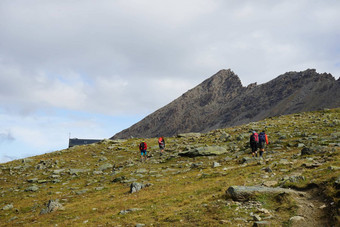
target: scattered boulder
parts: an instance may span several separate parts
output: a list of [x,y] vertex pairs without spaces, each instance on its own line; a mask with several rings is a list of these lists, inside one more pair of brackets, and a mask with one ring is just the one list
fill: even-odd
[[248,164],[257,162],[259,160],[257,158],[245,157],[243,157],[240,161],[241,164]]
[[35,192],[39,190],[39,187],[35,185],[33,185],[25,189],[26,192]]
[[231,135],[227,133],[223,132],[219,139],[224,142],[226,142],[230,140],[231,139]]
[[37,183],[42,184],[49,182],[48,181],[44,179],[40,179],[42,180],[38,180]]
[[221,165],[221,164],[217,162],[213,162],[212,168],[213,167],[214,168],[222,166]]
[[89,190],[90,189],[84,189],[82,190],[76,191],[75,194],[80,195],[87,193]]
[[138,223],[134,226],[137,227],[144,227],[146,225],[144,224]]
[[227,153],[227,151],[224,147],[216,146],[208,146],[206,147],[201,147],[192,149],[188,151],[185,151],[178,154],[181,156],[191,157],[204,156],[214,156],[223,154]]
[[65,171],[65,169],[55,169],[57,170],[53,170],[53,174],[59,174]]
[[138,169],[134,172],[137,174],[144,174],[148,173],[148,170],[143,168],[142,169]]
[[340,170],[340,167],[334,166],[329,166],[328,169],[334,171]]
[[9,210],[14,208],[13,204],[9,204],[5,205],[2,209],[3,210]]
[[100,157],[98,161],[107,161],[109,159],[104,156],[102,157]]
[[288,176],[281,179],[285,182],[287,182],[296,183],[301,181],[305,181],[306,179],[304,176],[300,175],[294,175],[292,176]]
[[93,171],[93,175],[100,175],[104,173],[101,171]]
[[132,182],[134,183],[131,183],[130,188],[130,193],[134,193],[139,191],[144,188],[147,187],[151,186],[152,184],[149,183],[145,184],[140,183],[136,182]]
[[226,192],[228,196],[232,198],[235,201],[247,201],[253,198],[257,195],[262,194],[266,194],[285,193],[295,193],[295,191],[289,189],[279,188],[275,188],[260,186],[232,186],[228,188]]
[[312,155],[316,153],[316,151],[310,148],[306,147],[305,147],[301,150],[301,154],[302,156],[305,155]]
[[311,169],[316,168],[322,166],[322,164],[320,163],[315,163],[317,162],[313,163],[306,163],[302,164],[302,168],[303,167]]
[[302,148],[305,147],[305,144],[303,143],[299,143],[296,145],[298,148]]
[[290,162],[286,159],[280,159],[279,164],[286,165],[290,164]]
[[128,179],[124,176],[119,176],[121,177],[118,177],[112,180],[113,183],[122,182]]
[[199,162],[197,163],[192,163],[190,167],[191,168],[202,168],[204,163],[203,162]]
[[255,215],[252,215],[254,221],[261,221],[262,220],[260,216],[257,214],[253,214]]
[[141,183],[136,182],[132,182],[134,183],[131,183],[130,188],[130,193],[134,193],[140,191],[143,187],[144,189],[145,185]]
[[263,168],[264,171],[268,173],[272,173],[273,172],[271,168],[269,167],[265,167],[267,168]]
[[64,210],[64,208],[62,204],[60,204],[58,199],[54,200],[49,200],[47,204],[46,203],[46,208],[43,208],[40,213],[41,214],[45,214],[57,211],[58,210]]
[[32,179],[28,179],[27,182],[30,183],[37,183],[38,182],[38,178],[30,178]]
[[118,213],[121,215],[124,215],[131,212],[134,212],[142,210],[141,208],[131,208],[126,210],[122,210]]

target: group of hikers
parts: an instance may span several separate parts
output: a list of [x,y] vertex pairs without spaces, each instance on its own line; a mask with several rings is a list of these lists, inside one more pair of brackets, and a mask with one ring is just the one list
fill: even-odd
[[[252,153],[252,157],[256,157],[258,156],[257,152],[259,148],[259,158],[263,158],[263,155],[265,147],[269,143],[268,141],[268,137],[265,132],[265,131],[260,132],[259,135],[256,131],[252,131],[252,133],[250,137],[250,145]],[[139,148],[141,155],[141,160],[142,162],[146,160],[147,158],[147,145],[145,141],[144,140],[140,143]],[[161,156],[163,155],[165,147],[165,141],[163,136],[158,138],[158,142]]]
[[[140,143],[139,148],[139,149],[141,153],[141,160],[142,162],[146,160],[147,158],[147,145],[145,141],[144,140]],[[165,141],[163,136],[161,137],[159,137],[158,142],[160,150],[160,155],[162,156],[164,152],[165,146]]]
[[252,157],[257,157],[257,151],[259,148],[259,154],[260,158],[263,158],[263,155],[265,147],[269,143],[268,141],[268,137],[265,132],[265,131],[260,132],[259,134],[255,131],[253,131],[250,137],[250,145],[252,152]]

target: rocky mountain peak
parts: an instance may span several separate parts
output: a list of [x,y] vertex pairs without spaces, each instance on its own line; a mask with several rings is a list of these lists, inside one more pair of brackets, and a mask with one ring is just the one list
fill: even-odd
[[179,133],[194,132],[206,132],[215,129],[238,125],[260,120],[269,117],[307,111],[319,110],[325,108],[335,108],[340,107],[340,85],[331,74],[324,73],[322,74],[317,73],[315,69],[310,69],[300,72],[288,72],[266,83],[259,85],[255,83],[243,88],[239,77],[234,72],[229,69],[224,69],[219,71],[215,74],[167,105],[151,114],[136,124],[112,137],[113,139],[133,137],[155,137],[160,135],[165,136],[172,136]]
[[197,86],[201,86],[204,88],[211,88],[213,89],[218,88],[225,89],[238,88],[242,87],[242,84],[240,78],[230,69],[222,69],[212,76],[206,80],[204,81],[199,85]]

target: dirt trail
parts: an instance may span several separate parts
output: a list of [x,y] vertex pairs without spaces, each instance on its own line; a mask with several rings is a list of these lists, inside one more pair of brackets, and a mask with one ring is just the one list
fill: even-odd
[[318,189],[315,188],[304,192],[300,192],[293,196],[293,197],[297,204],[298,210],[294,220],[292,220],[292,226],[307,227],[312,227],[316,226],[321,227],[326,227],[331,226],[330,221],[331,223],[331,214],[327,212],[327,208],[326,207],[327,203],[325,202],[323,197],[318,194]]

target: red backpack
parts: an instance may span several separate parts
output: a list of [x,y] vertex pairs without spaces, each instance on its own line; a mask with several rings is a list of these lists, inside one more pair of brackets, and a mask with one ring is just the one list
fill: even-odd
[[140,147],[141,150],[146,150],[147,146],[145,142],[142,142],[139,147]]
[[255,133],[257,132],[253,133],[251,137],[251,141],[258,143],[259,142],[259,138],[257,133]]

